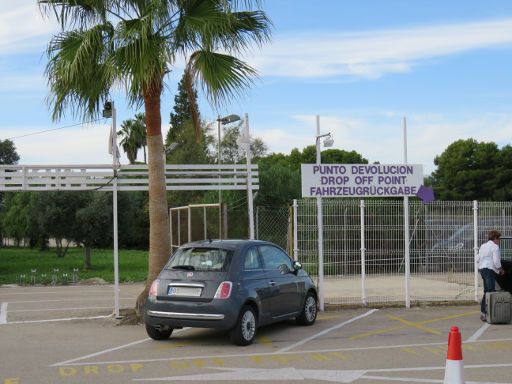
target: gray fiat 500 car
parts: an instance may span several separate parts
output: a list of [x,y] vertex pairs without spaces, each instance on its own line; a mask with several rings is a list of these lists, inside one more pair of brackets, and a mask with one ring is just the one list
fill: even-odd
[[145,324],[148,335],[156,341],[169,338],[174,329],[186,327],[212,328],[229,331],[231,339],[236,345],[250,345],[255,337],[257,327],[295,317],[299,324],[311,325],[315,322],[317,314],[317,291],[313,280],[302,268],[300,263],[291,259],[286,252],[276,245],[268,242],[252,240],[216,240],[189,243],[182,246],[172,255],[164,268],[151,286],[145,308]]

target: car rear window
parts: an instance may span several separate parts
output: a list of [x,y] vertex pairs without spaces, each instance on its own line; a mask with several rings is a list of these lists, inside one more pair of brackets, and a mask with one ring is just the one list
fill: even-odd
[[230,258],[230,251],[214,248],[179,248],[171,258],[165,268],[169,270],[181,270],[210,271],[226,271]]

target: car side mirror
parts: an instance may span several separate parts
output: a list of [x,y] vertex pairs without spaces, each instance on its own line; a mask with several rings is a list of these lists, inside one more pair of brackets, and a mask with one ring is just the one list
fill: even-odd
[[303,268],[302,264],[298,261],[294,261],[293,264],[293,268],[296,272],[297,271]]

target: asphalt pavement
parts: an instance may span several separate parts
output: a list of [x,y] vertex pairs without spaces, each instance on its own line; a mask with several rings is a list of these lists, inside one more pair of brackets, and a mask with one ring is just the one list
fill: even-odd
[[[293,383],[300,381],[308,383],[442,383],[445,370],[448,332],[453,324],[461,328],[464,372],[467,383],[512,383],[512,325],[490,325],[479,321],[479,304],[464,306],[439,306],[406,308],[354,308],[320,313],[316,325],[309,327],[299,326],[292,320],[258,329],[255,343],[244,348],[231,345],[227,333],[205,329],[190,329],[176,330],[168,341],[155,341],[148,338],[142,325],[120,325],[113,317],[113,287],[109,285],[95,286],[41,287],[0,287],[0,384],[119,383],[139,382],[200,383],[204,382]],[[121,307],[133,307],[141,285],[121,285]]]

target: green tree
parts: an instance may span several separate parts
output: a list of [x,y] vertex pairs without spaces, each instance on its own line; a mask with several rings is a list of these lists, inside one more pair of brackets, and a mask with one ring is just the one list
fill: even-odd
[[2,218],[1,222],[4,235],[15,240],[17,247],[23,242],[33,247],[39,245],[40,249],[46,248],[47,242],[47,237],[44,232],[39,228],[37,219],[38,215],[38,202],[39,194],[35,192],[19,192],[17,193],[10,193],[6,195],[2,212]]
[[[305,147],[301,152],[298,148],[293,149],[289,155],[279,154],[272,154],[259,160],[259,172],[260,188],[255,203],[259,205],[272,206],[281,206],[289,204],[294,199],[301,198],[301,164],[306,163],[316,163],[316,147],[312,145]],[[358,153],[354,151],[347,151],[336,149],[329,149],[321,152],[322,163],[341,164],[367,164],[368,160]]]
[[[258,1],[206,0],[37,0],[42,9],[57,18],[64,30],[53,37],[48,47],[49,61],[45,70],[50,86],[54,120],[60,118],[68,106],[83,116],[97,116],[114,85],[125,85],[129,101],[133,104],[143,103],[145,108],[149,164],[149,186],[150,248],[148,275],[145,289],[137,301],[137,308],[141,310],[151,283],[167,260],[170,248],[167,207],[160,105],[165,76],[174,65],[178,57],[186,57],[186,85],[190,90],[194,83],[200,83],[211,102],[218,105],[249,86],[256,71],[233,55],[245,50],[254,42],[259,45],[269,40],[270,22],[262,10],[243,10]],[[198,115],[194,117],[194,127],[199,132]]]
[[56,241],[56,253],[58,257],[64,257],[70,245],[72,240],[78,237],[79,225],[76,219],[76,213],[81,209],[87,206],[90,200],[90,196],[91,192],[67,191],[53,191],[41,193],[38,200],[37,208],[38,225],[41,230]]
[[449,145],[441,155],[435,157],[434,163],[438,168],[432,173],[433,185],[436,193],[436,197],[440,200],[487,200],[491,199],[495,191],[499,188],[497,175],[499,169],[500,151],[495,143],[478,142],[472,138],[465,140],[458,140]]
[[[240,148],[237,142],[243,128],[244,123],[243,121],[236,125],[225,127],[224,130],[221,142],[221,161],[224,163],[239,163],[246,160],[246,155],[242,148]],[[260,158],[264,157],[269,149],[264,142],[259,138],[251,138],[250,145],[252,159],[256,162]]]
[[93,247],[105,247],[110,245],[112,241],[112,197],[110,193],[91,193],[89,197],[87,205],[77,210],[75,215],[76,219],[76,223],[75,232],[73,238],[78,244],[82,244],[84,248],[84,269],[88,270],[92,268],[91,257]]
[[[14,144],[11,140],[5,139],[7,140],[0,140],[0,165],[12,165],[17,164],[20,158],[16,151]],[[3,204],[3,195],[4,194],[0,193],[0,247],[4,246],[3,245],[3,235],[2,222],[1,217],[3,209],[2,210]]]
[[0,140],[0,165],[12,165],[17,164],[20,158],[16,151],[16,147],[12,141],[8,139],[4,140]]
[[194,121],[193,115],[195,112],[200,122],[199,108],[197,102],[197,94],[194,89],[190,90],[191,96],[188,95],[186,79],[186,72],[178,84],[177,92],[174,98],[174,103],[173,110],[170,114],[170,127],[166,139],[166,161],[171,164],[206,164],[210,162],[211,156],[209,149],[213,142],[213,136],[209,134],[206,128],[202,122],[198,136],[193,127]]
[[289,205],[293,199],[301,198],[301,178],[300,171],[279,163],[275,163],[266,159],[259,162],[259,191],[255,203],[261,206],[277,207]]
[[174,98],[174,103],[173,110],[170,114],[170,128],[167,136],[166,145],[173,143],[180,143],[180,137],[185,130],[185,123],[192,121],[193,111],[196,111],[197,117],[200,119],[197,102],[197,93],[194,89],[190,90],[191,95],[188,94],[186,81],[187,75],[185,71],[178,85],[177,93]]
[[493,193],[492,199],[499,201],[508,201],[512,200],[512,145],[507,145],[500,149],[498,160],[498,166],[496,172],[497,182],[497,186]]

